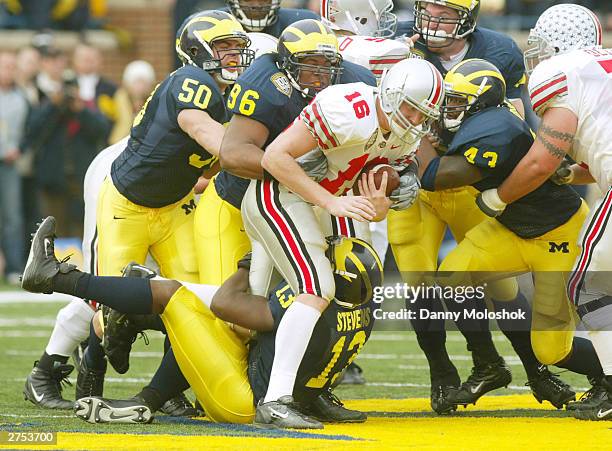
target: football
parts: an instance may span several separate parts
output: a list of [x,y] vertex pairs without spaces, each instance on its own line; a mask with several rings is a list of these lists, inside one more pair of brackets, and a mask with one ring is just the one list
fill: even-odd
[[400,181],[400,177],[398,173],[394,168],[387,164],[371,163],[365,166],[354,183],[353,189],[354,195],[360,195],[358,183],[363,173],[367,174],[372,171],[374,172],[374,180],[377,187],[380,187],[385,171],[388,175],[386,194],[388,196],[397,188],[399,187]]

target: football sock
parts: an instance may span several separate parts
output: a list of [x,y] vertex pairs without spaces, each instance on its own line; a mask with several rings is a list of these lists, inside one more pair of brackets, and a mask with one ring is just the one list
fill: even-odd
[[170,348],[165,354],[161,362],[150,383],[147,387],[156,391],[159,396],[158,402],[162,403],[158,405],[152,405],[147,401],[148,406],[157,410],[168,400],[176,396],[185,390],[190,386],[188,382],[183,375],[175,358],[172,348]]
[[294,301],[286,311],[278,327],[275,339],[275,352],[268,389],[263,402],[277,401],[281,396],[292,395],[296,376],[298,369],[306,350],[315,326],[322,313],[316,309],[303,303]]
[[[430,379],[432,385],[442,384],[445,385],[460,385],[460,378],[456,368],[450,359],[445,345],[446,341],[445,321],[443,319],[421,318],[417,313],[416,317],[410,320],[412,326],[416,334],[418,343],[427,358],[430,370]],[[432,312],[444,312],[444,307],[439,299],[428,300],[420,298],[413,303],[406,301],[406,308],[418,313],[422,308]]]
[[576,373],[583,374],[598,379],[602,376],[603,373],[602,368],[594,347],[590,340],[579,337],[573,337],[573,343],[572,350],[569,356],[562,362],[555,364],[556,366],[567,369]]
[[55,324],[47,345],[45,351],[49,355],[70,356],[79,345],[80,343],[88,338],[89,334],[90,323],[94,314],[94,310],[84,301],[80,299],[74,299],[57,312]]
[[36,366],[42,370],[46,371],[51,372],[56,361],[65,364],[68,360],[68,356],[54,355],[50,355],[45,351],[37,362]]
[[102,339],[97,336],[94,330],[93,322],[90,326],[90,333],[87,347],[84,353],[83,357],[86,361],[88,368],[97,370],[106,368],[105,354],[101,344]]
[[532,349],[530,328],[531,322],[531,309],[525,297],[520,293],[514,301],[504,302],[492,300],[496,312],[507,312],[509,313],[525,311],[525,319],[519,319],[515,320],[506,318],[498,319],[497,322],[500,329],[510,342],[514,350],[519,357],[529,379],[536,377],[541,364],[537,359]]
[[53,289],[58,292],[72,295],[82,298],[95,300],[120,312],[130,314],[151,313],[153,299],[149,279],[118,277],[95,276],[77,271],[72,271],[67,274],[58,273],[53,279]]
[[589,336],[596,352],[604,373],[607,376],[612,376],[612,331],[607,330],[605,331],[589,331]]
[[430,370],[430,379],[432,385],[442,384],[460,386],[460,378],[456,368],[450,359],[445,345],[446,337],[446,331],[420,331],[416,333],[418,343],[427,358]]

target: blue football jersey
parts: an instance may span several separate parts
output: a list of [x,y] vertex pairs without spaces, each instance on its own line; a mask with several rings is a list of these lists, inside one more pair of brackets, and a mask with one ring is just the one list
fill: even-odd
[[126,148],[112,164],[111,175],[114,185],[122,195],[136,204],[153,208],[160,208],[179,201],[191,191],[202,171],[211,167],[218,160],[181,129],[178,123],[178,114],[185,109],[199,109],[205,111],[217,122],[224,123],[228,121],[228,114],[222,93],[213,79],[207,72],[194,66],[188,65],[175,71],[157,86],[135,119]]
[[[372,311],[376,308],[373,302],[351,309],[343,307],[332,301],[316,324],[304,356],[297,373],[294,391],[296,401],[306,403],[316,397],[324,390],[328,389],[341,373],[355,358],[369,338],[375,321]],[[282,282],[270,293],[268,302],[274,319],[274,331],[258,334],[256,340],[250,344],[248,376],[254,395],[255,402],[264,397],[268,387],[275,351],[275,339],[276,331],[284,314],[296,297],[287,282]]]

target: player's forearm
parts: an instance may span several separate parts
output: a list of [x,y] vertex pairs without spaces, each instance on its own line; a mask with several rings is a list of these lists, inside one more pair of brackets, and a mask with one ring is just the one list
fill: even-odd
[[192,136],[200,146],[207,150],[212,155],[219,156],[221,144],[225,132],[225,128],[222,125],[215,121],[211,121],[208,123],[199,125],[194,131],[194,136]]
[[517,200],[532,192],[540,186],[555,172],[556,168],[545,164],[538,159],[533,157],[528,154],[516,167],[510,175],[497,189],[500,199],[507,204]]
[[262,165],[265,170],[271,174],[274,178],[291,191],[297,194],[306,201],[324,208],[332,195],[309,177],[298,164],[293,156],[286,152],[275,149],[268,149],[262,160]]
[[251,144],[243,144],[238,147],[232,144],[227,144],[223,142],[220,155],[220,160],[221,168],[237,176],[249,179],[263,179],[263,169],[261,164],[261,160],[264,154],[263,150],[255,145]]

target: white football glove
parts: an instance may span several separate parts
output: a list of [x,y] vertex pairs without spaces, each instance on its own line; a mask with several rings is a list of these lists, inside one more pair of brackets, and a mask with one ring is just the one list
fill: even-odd
[[493,188],[484,191],[478,194],[476,201],[477,206],[487,215],[491,217],[496,217],[502,214],[508,204],[502,201],[497,192],[497,189]]
[[326,177],[328,169],[328,160],[322,151],[318,147],[300,157],[296,160],[300,166],[311,178],[317,182],[319,182]]
[[421,185],[417,174],[418,166],[416,163],[412,162],[408,167],[408,169],[400,177],[400,186],[394,190],[389,197],[389,198],[393,203],[390,208],[396,211],[404,210],[412,206],[417,198]]

